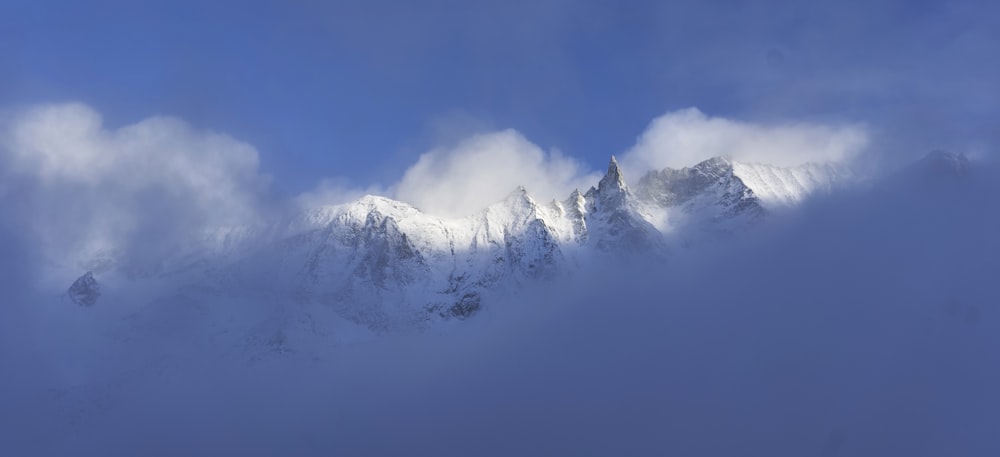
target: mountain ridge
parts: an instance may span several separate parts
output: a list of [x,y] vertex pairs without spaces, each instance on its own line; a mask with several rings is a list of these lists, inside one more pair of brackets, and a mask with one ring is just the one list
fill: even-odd
[[189,275],[224,292],[230,289],[263,290],[293,297],[295,301],[331,305],[341,317],[376,332],[425,327],[435,322],[469,318],[482,309],[490,295],[570,273],[588,261],[627,261],[642,257],[664,262],[677,247],[666,238],[679,233],[692,239],[710,239],[748,229],[776,205],[758,192],[788,205],[803,200],[810,192],[827,190],[846,175],[826,166],[812,165],[791,169],[712,158],[689,167],[647,172],[632,188],[613,155],[601,180],[585,192],[576,189],[563,201],[537,202],[524,186],[518,186],[506,198],[461,219],[432,216],[409,204],[382,196],[366,195],[346,204],[312,208],[263,228],[240,227],[216,233],[182,260],[167,261],[182,272],[184,263],[206,273]]

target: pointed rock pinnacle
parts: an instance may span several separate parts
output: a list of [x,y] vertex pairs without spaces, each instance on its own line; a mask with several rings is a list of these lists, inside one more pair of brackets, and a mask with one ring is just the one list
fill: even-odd
[[598,188],[602,193],[613,189],[619,191],[626,189],[626,186],[623,174],[617,162],[616,158],[612,154],[608,167],[607,174],[601,179]]

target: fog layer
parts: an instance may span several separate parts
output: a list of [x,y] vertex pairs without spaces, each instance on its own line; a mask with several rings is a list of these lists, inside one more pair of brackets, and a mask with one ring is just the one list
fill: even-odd
[[120,304],[109,303],[101,310],[87,310],[37,296],[21,302],[17,327],[4,322],[5,385],[0,420],[6,435],[0,447],[20,455],[645,455],[990,456],[1000,454],[1000,392],[1000,321],[997,317],[1000,294],[992,282],[1000,266],[1000,216],[995,205],[1000,174],[988,163],[961,169],[938,156],[879,181],[873,188],[813,201],[799,211],[772,219],[767,227],[712,251],[681,251],[665,266],[617,265],[589,270],[572,280],[524,292],[450,331],[398,336],[347,344],[335,338],[308,340],[291,335],[287,349],[252,355],[242,345],[208,345],[201,336],[227,329],[203,327],[220,307],[245,313],[271,312],[293,306],[249,297],[175,303],[189,314],[157,315],[158,327],[135,326],[133,320],[104,319]]

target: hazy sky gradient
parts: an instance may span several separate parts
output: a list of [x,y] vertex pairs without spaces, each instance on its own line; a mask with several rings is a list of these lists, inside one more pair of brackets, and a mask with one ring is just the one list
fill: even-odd
[[153,115],[179,116],[198,128],[224,132],[259,148],[262,168],[275,176],[275,190],[290,195],[310,189],[322,178],[342,179],[352,186],[390,185],[425,151],[476,132],[513,128],[544,149],[556,148],[595,170],[602,168],[610,154],[626,151],[654,118],[669,111],[695,106],[709,115],[766,123],[787,120],[871,125],[876,135],[874,146],[914,157],[936,148],[984,154],[996,148],[995,81],[1000,80],[1000,34],[994,26],[1000,11],[992,2],[786,2],[762,6],[747,2],[596,2],[546,1],[472,2],[311,2],[132,2],[110,1],[76,2],[12,0],[0,6],[0,106],[8,108],[44,102],[80,101],[97,109],[111,128],[131,124]]

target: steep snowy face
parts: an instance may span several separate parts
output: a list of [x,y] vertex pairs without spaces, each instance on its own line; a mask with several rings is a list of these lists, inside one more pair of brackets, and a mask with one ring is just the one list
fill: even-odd
[[812,194],[818,192],[828,192],[836,185],[852,178],[850,171],[842,166],[834,164],[818,164],[810,163],[789,168],[785,168],[761,164],[732,162],[732,171],[756,196],[763,206],[770,209],[791,206],[799,203]]
[[733,163],[724,158],[713,158],[690,167],[677,170],[668,168],[660,171],[651,171],[640,180],[636,191],[648,214],[665,218],[656,225],[663,230],[675,230],[692,226],[701,230],[713,230],[732,229],[749,224],[764,214],[764,210],[758,197],[735,173]]
[[761,164],[734,162],[725,158],[710,158],[691,167],[648,172],[637,184],[636,193],[648,218],[663,232],[686,232],[686,237],[706,233],[727,233],[750,226],[768,211],[798,204],[814,193],[828,192],[836,185],[852,178],[852,174],[845,168],[831,164],[806,164],[791,168],[785,168]]
[[271,241],[232,266],[222,266],[223,275],[243,287],[290,291],[297,301],[332,305],[341,317],[377,331],[421,327],[431,321],[468,317],[479,309],[484,296],[523,283],[552,277],[568,270],[562,244],[573,244],[572,222],[557,205],[541,206],[520,187],[503,200],[474,215],[459,219],[443,219],[424,214],[410,205],[381,197],[367,196],[348,204],[309,211],[272,230],[275,234]]
[[585,196],[576,188],[567,199],[561,202],[553,202],[553,208],[560,218],[564,220],[566,224],[562,227],[564,229],[560,237],[562,239],[569,239],[573,241],[578,245],[586,242],[588,237],[588,230],[586,221],[587,209],[587,201]]
[[538,205],[527,193],[524,187],[520,187],[502,203],[502,207],[491,207],[494,225],[502,227],[503,260],[508,266],[508,272],[517,275],[519,279],[535,279],[554,276],[561,268],[564,260],[561,243],[567,241],[566,221],[563,216],[552,208],[544,208]]
[[463,219],[448,221],[453,240],[454,271],[450,275],[449,289],[480,289],[491,288],[502,283],[516,284],[522,281],[549,277],[561,269],[563,255],[556,227],[561,223],[557,214],[538,205],[527,193],[524,188],[518,188],[505,199],[472,216]]
[[595,247],[600,251],[629,255],[635,255],[640,252],[658,255],[665,253],[666,247],[660,232],[640,211],[639,203],[631,193],[626,183],[622,171],[612,155],[606,175],[601,179],[597,188],[591,187],[584,196],[586,207],[585,219],[587,231],[587,243]]
[[[433,322],[471,317],[494,296],[530,283],[569,274],[584,261],[595,258],[630,259],[641,255],[665,260],[678,239],[685,246],[695,238],[709,240],[751,225],[773,205],[790,204],[819,189],[828,188],[839,176],[832,167],[810,166],[787,169],[754,164],[738,164],[722,158],[709,159],[691,167],[650,172],[631,189],[613,156],[602,179],[585,193],[575,190],[565,200],[539,204],[520,186],[506,198],[468,217],[453,219],[434,217],[406,203],[371,195],[343,205],[320,207],[263,226],[226,228],[207,234],[202,242],[162,262],[172,267],[160,272],[223,294],[249,293],[291,303],[323,305],[333,309],[339,317],[377,332],[426,327]],[[69,294],[77,303],[92,305],[98,289],[92,276],[85,275],[75,282]]]
[[219,266],[219,275],[237,290],[271,294],[301,303],[321,303],[333,307],[339,316],[377,331],[417,327],[429,317],[424,306],[449,299],[439,295],[441,270],[447,268],[450,257],[448,228],[441,220],[423,214],[411,206],[381,197],[367,196],[352,203],[309,211],[285,223],[277,224],[271,238],[236,262]]

